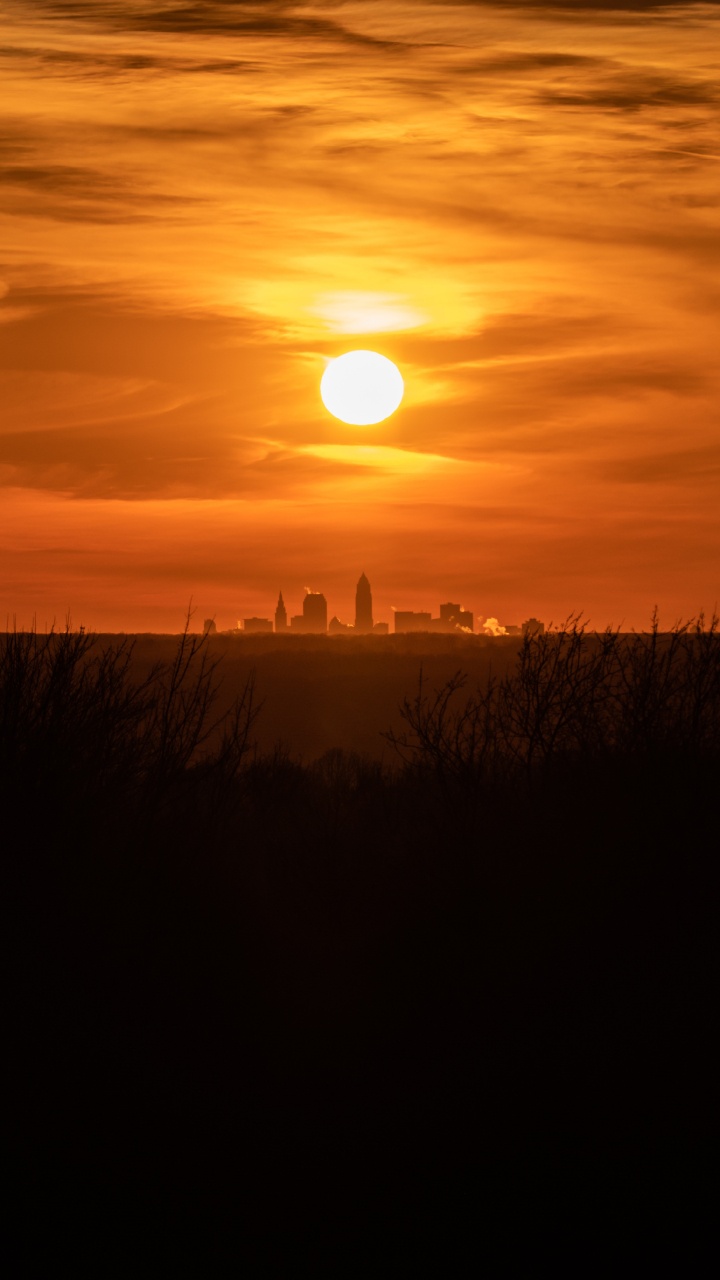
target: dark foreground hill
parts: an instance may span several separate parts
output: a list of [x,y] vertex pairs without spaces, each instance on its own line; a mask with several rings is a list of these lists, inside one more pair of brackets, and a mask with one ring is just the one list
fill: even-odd
[[717,888],[717,779],[720,760],[720,645],[715,624],[634,638],[585,636],[578,628],[523,643],[508,674],[478,691],[460,679],[410,686],[387,741],[396,769],[339,748],[304,766],[284,750],[256,752],[250,747],[263,716],[246,681],[223,728],[213,730],[213,652],[185,635],[168,663],[139,676],[130,649],[74,635],[6,637],[0,650],[0,776],[10,951],[7,1053],[11,1075],[9,1137],[16,1220],[28,1257],[49,1232],[57,1258],[82,1242],[91,1269],[109,1270],[97,1236],[117,1259],[141,1236],[148,1269],[199,1243],[202,1272],[217,1268],[221,1242],[273,1269],[283,1253],[343,1272],[384,1232],[382,1257],[406,1268],[426,1264],[434,1246],[454,1273],[462,1245],[479,1249],[490,1270],[513,1274],[540,1240],[566,1241],[580,1223],[597,1241],[617,1218],[637,1224],[692,1184],[699,1212],[708,1183],[696,1175],[717,1137],[712,1056]]

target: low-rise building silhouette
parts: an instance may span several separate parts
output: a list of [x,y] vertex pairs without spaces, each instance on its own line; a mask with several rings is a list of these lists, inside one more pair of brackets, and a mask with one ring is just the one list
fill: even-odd
[[432,617],[429,612],[421,612],[394,610],[394,633],[423,632],[431,630]]
[[252,617],[244,619],[242,628],[245,633],[264,634],[273,632],[273,622],[269,619]]
[[440,616],[434,619],[429,612],[394,610],[394,627],[395,633],[419,632],[448,634],[459,630],[474,631],[474,618],[472,613],[461,608],[459,604],[449,602],[440,606]]
[[328,625],[328,634],[334,635],[341,634],[355,634],[355,629],[349,624],[344,623],[337,618],[337,616],[333,616]]
[[448,630],[454,630],[458,628],[474,631],[474,618],[472,612],[464,609],[458,604],[449,602],[440,605],[440,622],[445,623]]
[[542,635],[545,631],[545,624],[533,617],[522,624],[522,635],[535,634]]

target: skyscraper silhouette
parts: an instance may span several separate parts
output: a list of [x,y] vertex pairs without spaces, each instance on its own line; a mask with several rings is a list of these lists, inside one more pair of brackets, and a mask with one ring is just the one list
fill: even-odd
[[275,632],[278,632],[287,630],[287,612],[283,600],[282,592],[280,590],[278,602],[275,613]]
[[304,622],[303,631],[310,633],[326,633],[328,625],[327,610],[327,603],[325,597],[322,593],[308,591],[303,602],[303,618]]
[[357,583],[356,596],[355,631],[362,633],[370,633],[373,629],[372,598],[370,584],[364,572]]

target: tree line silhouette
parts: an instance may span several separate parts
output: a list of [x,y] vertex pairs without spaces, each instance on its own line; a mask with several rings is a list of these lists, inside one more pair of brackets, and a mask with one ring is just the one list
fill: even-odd
[[36,1203],[92,1206],[99,1216],[125,1196],[143,1213],[170,1223],[183,1206],[237,1217],[250,1236],[271,1210],[277,1224],[310,1219],[319,1205],[356,1223],[375,1213],[409,1225],[423,1202],[459,1215],[471,1192],[489,1206],[516,1195],[523,1178],[540,1215],[540,1187],[550,1166],[569,1189],[578,1160],[613,1169],[614,1194],[630,1204],[647,1170],[692,1158],[711,1140],[708,1113],[718,767],[720,760],[720,621],[701,617],[662,633],[655,616],[648,633],[589,632],[579,619],[521,642],[515,669],[471,692],[461,671],[437,690],[422,677],[401,706],[403,729],[386,733],[394,760],[384,765],[336,748],[312,764],[297,761],[287,746],[259,754],[252,738],[260,706],[250,677],[227,713],[216,715],[221,668],[187,622],[173,658],[137,679],[129,639],[103,646],[90,634],[11,632],[0,638],[0,787],[12,971],[9,1058],[13,1080],[12,1141],[20,1186]]

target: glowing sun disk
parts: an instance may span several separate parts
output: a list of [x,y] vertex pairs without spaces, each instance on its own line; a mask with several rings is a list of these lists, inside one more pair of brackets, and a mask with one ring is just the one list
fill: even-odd
[[329,363],[321,380],[320,392],[324,405],[333,416],[350,425],[373,425],[387,418],[398,408],[404,393],[403,379],[396,365],[380,353],[364,350],[349,351]]

